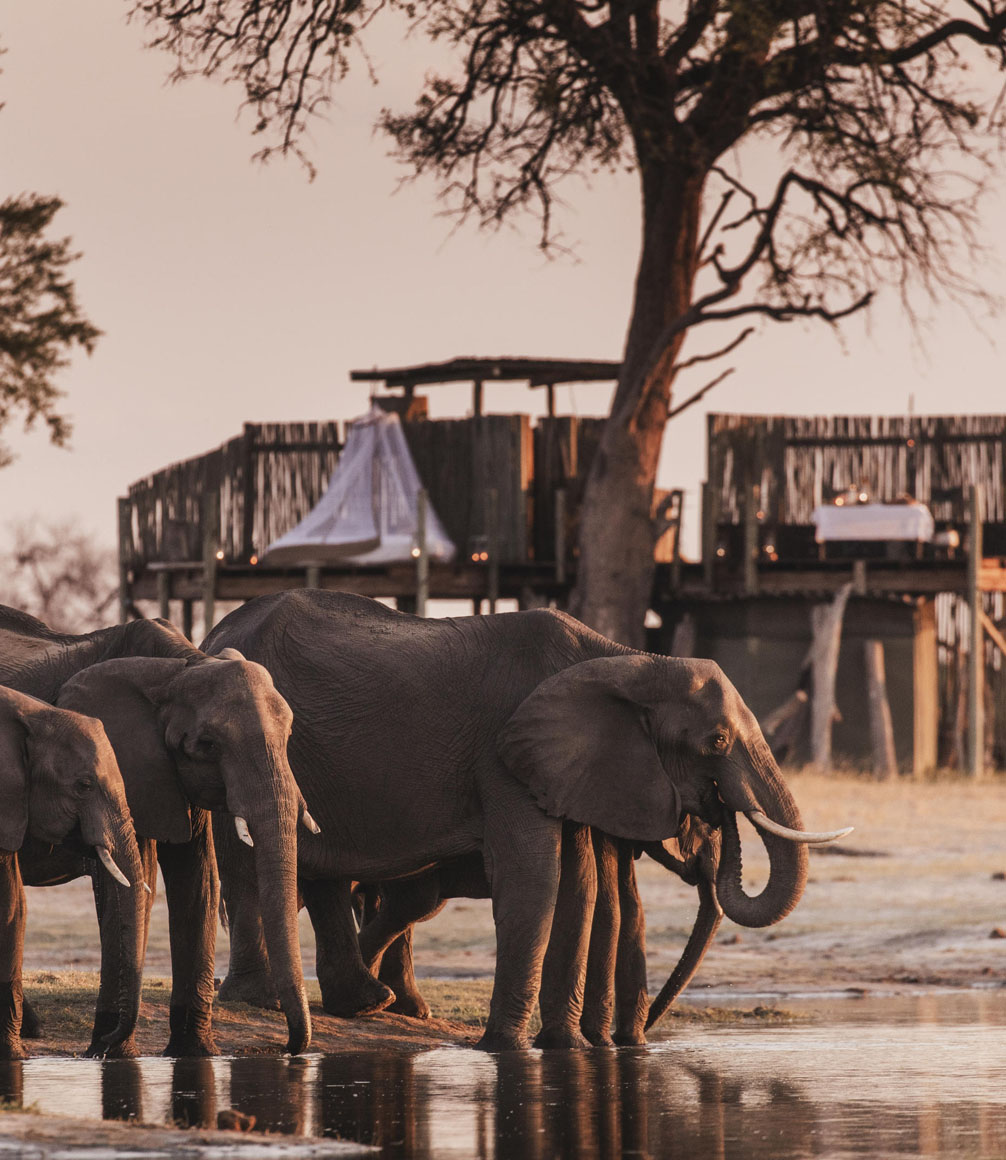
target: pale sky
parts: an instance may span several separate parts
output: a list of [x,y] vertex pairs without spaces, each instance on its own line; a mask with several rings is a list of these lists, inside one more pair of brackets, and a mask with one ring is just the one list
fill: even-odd
[[[239,432],[244,421],[350,418],[367,409],[367,386],[349,383],[350,369],[498,355],[619,359],[638,251],[638,197],[635,177],[605,178],[567,188],[563,232],[578,255],[547,262],[537,250],[534,224],[489,236],[443,219],[432,181],[395,191],[403,170],[388,157],[388,143],[371,130],[378,108],[405,103],[423,69],[423,44],[385,35],[370,48],[383,82],[375,89],[361,72],[338,90],[327,118],[311,125],[314,182],[294,160],[255,164],[248,118],[237,116],[239,92],[208,80],[168,86],[169,56],[143,48],[144,29],[124,22],[127,0],[0,0],[0,102],[0,196],[28,191],[60,195],[67,204],[53,225],[84,255],[72,271],[85,312],[105,333],[91,359],[79,354],[60,380],[75,428],[71,451],[51,449],[41,428],[29,436],[8,432],[19,460],[0,472],[0,523],[27,516],[75,520],[110,545],[115,539],[115,501],[137,477],[210,449]],[[669,427],[658,484],[685,487],[694,537],[697,486],[704,473],[706,411],[885,414],[938,413],[1005,412],[1000,318],[973,320],[953,304],[936,310],[921,350],[892,291],[886,291],[869,319],[847,322],[841,344],[821,325],[769,325],[720,366],[694,370],[678,384],[679,402],[728,365],[736,374]],[[1000,191],[985,204],[986,241],[993,254],[1006,255],[1006,197]],[[540,410],[540,393],[500,386],[487,388],[488,411]],[[607,409],[606,388],[586,385],[560,394],[560,409],[595,415]],[[471,405],[469,388],[431,389],[432,415],[461,415]],[[1006,298],[1006,270],[995,260],[979,275],[990,290]],[[708,332],[690,350],[721,347],[733,332]]]

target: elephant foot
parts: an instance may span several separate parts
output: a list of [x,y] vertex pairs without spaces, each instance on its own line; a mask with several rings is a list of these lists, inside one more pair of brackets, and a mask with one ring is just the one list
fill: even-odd
[[217,1056],[220,1052],[211,1033],[199,1036],[193,1035],[180,1036],[172,1035],[167,1045],[163,1051],[162,1056],[172,1058],[201,1058]]
[[645,1045],[647,1042],[644,1029],[640,1026],[624,1030],[616,1028],[613,1034],[613,1041],[616,1046],[632,1046]]
[[23,998],[22,1005],[22,1015],[21,1038],[38,1039],[42,1038],[43,1025],[37,1011],[27,998]]
[[529,1046],[526,1036],[509,1032],[492,1031],[487,1027],[481,1038],[475,1045],[475,1049],[490,1052],[500,1052],[518,1050],[526,1050]]
[[395,1001],[387,1007],[387,1012],[403,1015],[422,1020],[428,1020],[431,1016],[431,1010],[422,995],[417,991],[412,992],[395,990]]
[[21,1042],[20,1037],[14,1036],[9,1036],[0,1041],[0,1060],[8,1061],[15,1060],[22,1060],[28,1058],[28,1053]]
[[169,1011],[169,1041],[162,1054],[167,1057],[178,1058],[206,1057],[220,1054],[213,1036],[211,1015],[208,1005],[195,1007],[185,1004],[171,1004]]
[[581,1030],[588,1043],[592,1046],[597,1047],[611,1047],[615,1046],[615,1041],[607,1028],[599,1028],[591,1027],[581,1024]]
[[541,1029],[534,1040],[533,1047],[549,1049],[565,1049],[585,1048],[592,1046],[577,1027],[559,1026]]
[[347,981],[342,980],[335,982],[319,978],[323,1010],[328,1014],[344,1018],[352,1018],[376,1013],[386,1009],[395,1002],[396,997],[393,991],[368,972]]
[[255,971],[241,974],[229,973],[221,984],[218,994],[219,999],[226,1002],[242,1002],[268,1010],[280,1010],[280,1003],[268,971]]

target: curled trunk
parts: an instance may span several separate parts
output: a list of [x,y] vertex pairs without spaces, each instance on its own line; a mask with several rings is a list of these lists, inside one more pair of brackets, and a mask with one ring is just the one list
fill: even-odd
[[722,859],[716,885],[720,904],[728,917],[740,925],[753,928],[772,925],[790,913],[801,897],[806,884],[808,869],[808,853],[805,845],[758,831],[769,857],[770,870],[768,882],[759,894],[751,896],[744,891],[742,880],[743,867],[740,841],[735,813],[724,811]]

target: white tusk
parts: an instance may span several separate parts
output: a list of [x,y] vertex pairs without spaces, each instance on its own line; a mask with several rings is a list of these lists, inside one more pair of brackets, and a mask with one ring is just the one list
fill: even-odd
[[152,895],[153,892],[150,886],[145,882],[143,882],[142,885],[145,892]]
[[317,835],[321,833],[321,829],[305,807],[302,812],[301,819],[302,824],[312,833]]
[[746,811],[746,815],[752,823],[767,832],[791,841],[810,845],[827,843],[843,837],[852,832],[854,827],[848,827],[837,830],[825,832],[807,832],[788,828],[773,821],[760,811],[756,810]]
[[99,859],[108,872],[117,882],[126,887],[130,887],[130,882],[116,864],[107,848],[103,846],[97,846],[96,852]]
[[242,817],[238,815],[234,817],[235,828],[239,839],[248,846],[254,846],[254,842],[250,833],[246,820]]

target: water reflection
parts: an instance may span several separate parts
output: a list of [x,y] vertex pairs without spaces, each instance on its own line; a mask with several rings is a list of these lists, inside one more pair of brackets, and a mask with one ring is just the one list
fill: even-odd
[[630,1156],[692,1160],[798,1160],[808,1157],[903,1157],[991,1159],[1006,1154],[1006,991],[950,1004],[926,996],[895,1018],[889,1003],[847,1003],[825,1022],[749,1027],[687,1025],[647,1048],[515,1053],[491,1057],[453,1046],[415,1053],[371,1050],[291,1060],[270,1056],[209,1060],[105,1061],[43,1059],[0,1065],[0,1096],[13,1103],[36,1104],[41,1111],[88,1115],[100,1106],[104,1117],[211,1127],[231,1109],[256,1118],[256,1130],[337,1138],[374,1146],[381,1157],[403,1160],[554,1160],[621,1160]]

